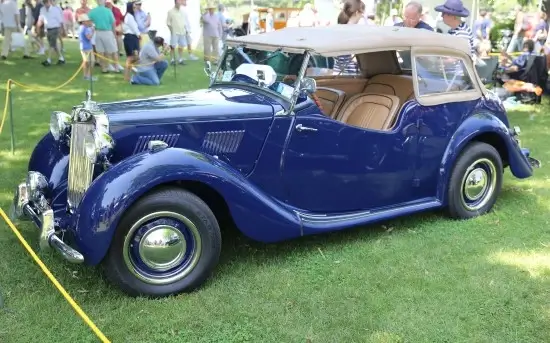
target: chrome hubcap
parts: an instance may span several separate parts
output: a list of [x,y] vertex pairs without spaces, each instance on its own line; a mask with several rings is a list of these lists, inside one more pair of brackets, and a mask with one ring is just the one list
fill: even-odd
[[155,285],[164,285],[176,282],[186,277],[198,264],[201,253],[201,238],[197,227],[190,219],[178,213],[167,211],[162,211],[149,214],[136,221],[129,231],[124,240],[123,251],[124,262],[130,272],[139,279],[144,282]]
[[182,262],[185,256],[187,244],[183,235],[180,231],[172,227],[164,225],[160,225],[152,228],[144,234],[139,244],[139,254],[144,264],[153,269],[159,271],[166,271],[176,266]]
[[466,179],[466,183],[464,187],[464,192],[467,200],[473,201],[477,200],[482,197],[488,186],[488,177],[487,173],[484,169],[480,168],[476,168],[467,175]]
[[479,210],[487,204],[495,191],[497,178],[495,165],[491,160],[485,158],[477,160],[469,166],[464,174],[462,182],[462,200],[463,204],[467,209],[472,211]]

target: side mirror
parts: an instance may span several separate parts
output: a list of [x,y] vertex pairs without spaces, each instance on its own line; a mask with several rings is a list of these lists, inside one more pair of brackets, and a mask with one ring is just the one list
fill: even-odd
[[316,89],[317,88],[315,79],[307,77],[304,77],[301,81],[300,86],[300,90],[308,93],[311,94],[315,93]]

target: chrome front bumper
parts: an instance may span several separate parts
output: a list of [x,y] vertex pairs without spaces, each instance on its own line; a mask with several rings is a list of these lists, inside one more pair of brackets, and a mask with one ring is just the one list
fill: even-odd
[[19,184],[16,189],[13,202],[10,211],[10,217],[13,219],[29,219],[33,221],[40,230],[39,245],[42,250],[47,250],[52,248],[62,255],[63,258],[72,263],[84,263],[84,258],[82,254],[65,243],[57,234],[55,230],[54,212],[48,203],[38,183],[31,181],[40,178],[46,179],[43,175],[36,172],[29,172],[26,182]]

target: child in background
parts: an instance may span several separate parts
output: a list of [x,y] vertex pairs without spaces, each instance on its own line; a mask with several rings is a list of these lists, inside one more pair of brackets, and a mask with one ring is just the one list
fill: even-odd
[[94,30],[92,22],[89,18],[87,14],[83,14],[78,17],[78,21],[80,25],[79,36],[80,48],[84,65],[83,70],[85,80],[90,80],[95,81],[98,79],[91,76],[91,68],[93,68],[94,60],[92,38],[94,34]]

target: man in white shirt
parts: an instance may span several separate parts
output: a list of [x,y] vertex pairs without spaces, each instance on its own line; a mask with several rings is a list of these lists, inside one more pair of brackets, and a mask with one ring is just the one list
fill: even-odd
[[190,61],[191,60],[198,60],[198,57],[193,54],[192,50],[191,27],[187,8],[187,0],[179,0],[181,5],[180,8],[181,14],[182,14],[186,29],[186,36],[187,48]]
[[177,48],[179,60],[178,59],[179,64],[185,64],[183,57],[183,49],[188,45],[186,40],[187,32],[189,28],[188,23],[186,23],[181,8],[180,0],[175,0],[175,6],[168,11],[166,23],[170,31],[170,45],[171,65],[176,63],[175,49]]
[[48,56],[47,60],[42,62],[43,66],[51,66],[51,57],[52,51],[56,53],[59,58],[57,63],[58,65],[65,64],[65,60],[57,44],[63,23],[63,16],[61,8],[53,4],[52,0],[45,0],[44,5],[41,9],[37,27],[44,26],[47,32],[47,38],[49,45]]
[[[20,24],[20,13],[17,4],[17,0],[6,0],[0,4],[0,11],[2,19],[2,23],[4,28],[4,38],[2,46],[1,55],[1,60],[6,60],[12,44],[12,33],[23,33]],[[30,58],[28,51],[27,45],[25,43],[24,48],[24,54],[23,58],[27,59]]]

